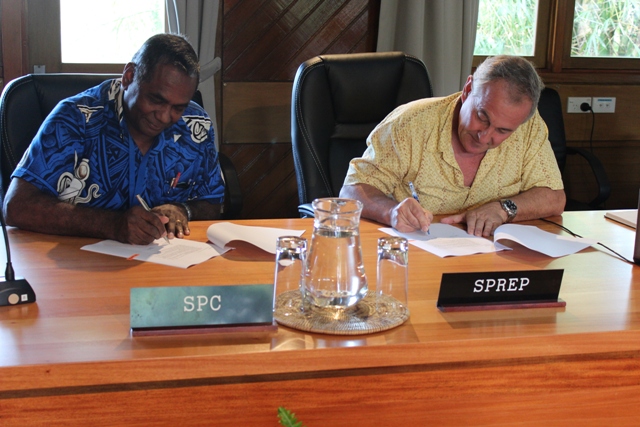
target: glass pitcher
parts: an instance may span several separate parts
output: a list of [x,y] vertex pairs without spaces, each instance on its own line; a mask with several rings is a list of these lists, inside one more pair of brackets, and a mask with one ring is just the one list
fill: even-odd
[[317,307],[343,309],[354,305],[367,294],[368,286],[362,259],[359,225],[362,203],[356,200],[335,198],[315,199],[312,204],[314,211],[314,227],[309,251],[305,268],[302,291],[305,302]]

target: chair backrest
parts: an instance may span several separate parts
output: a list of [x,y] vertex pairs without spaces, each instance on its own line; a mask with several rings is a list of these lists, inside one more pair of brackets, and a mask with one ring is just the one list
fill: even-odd
[[10,177],[46,117],[57,104],[61,100],[79,93],[108,79],[118,77],[118,74],[32,74],[23,76],[13,80],[6,85],[0,98],[0,187],[3,198],[10,182]]
[[[601,208],[611,194],[611,187],[607,173],[601,162],[591,151],[578,147],[567,146],[561,99],[557,91],[551,88],[546,88],[542,91],[538,106],[538,111],[548,127],[548,137],[554,152],[560,171],[564,172],[567,159],[569,155],[579,155],[590,166],[595,182],[596,195],[589,201],[581,201],[570,198],[568,194],[565,210],[569,211],[578,210],[591,210]],[[592,188],[585,182],[579,182],[574,185]],[[590,188],[589,193],[593,192]]]
[[300,204],[309,203],[316,198],[337,196],[343,184],[350,160],[361,155],[366,148],[366,139],[375,126],[399,105],[418,99],[432,96],[432,89],[426,66],[418,59],[400,52],[322,55],[311,59],[300,65],[294,80],[292,94],[292,144]]
[[560,171],[563,172],[566,163],[567,155],[565,129],[563,119],[562,103],[559,95],[557,91],[551,88],[545,87],[541,94],[538,105],[538,111],[545,122],[549,133],[548,137],[554,152]]

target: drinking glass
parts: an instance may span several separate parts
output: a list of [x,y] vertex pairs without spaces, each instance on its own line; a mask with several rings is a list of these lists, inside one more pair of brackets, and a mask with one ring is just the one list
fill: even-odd
[[[383,237],[378,239],[377,278],[376,298],[378,303],[379,314],[385,314],[379,310],[387,311],[389,309],[403,309],[407,307],[408,282],[408,243],[406,238],[400,237]],[[389,299],[380,298],[384,296],[388,296],[393,298],[390,307],[380,302],[384,301],[388,303]]]
[[[282,236],[277,239],[276,246],[275,272],[274,283],[275,288],[274,295],[280,295],[289,291],[299,291],[301,286],[301,281],[303,277],[306,254],[307,241],[303,238],[295,236]],[[291,307],[293,301],[289,297],[283,304]],[[292,294],[286,294],[292,296]]]

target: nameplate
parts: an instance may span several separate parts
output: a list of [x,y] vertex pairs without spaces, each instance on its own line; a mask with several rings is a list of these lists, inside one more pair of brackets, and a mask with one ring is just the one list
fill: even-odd
[[560,270],[541,270],[493,272],[453,273],[443,273],[437,305],[441,311],[461,311],[495,309],[540,307],[563,307],[567,304],[558,298],[564,269]]
[[130,293],[130,326],[133,331],[200,328],[273,325],[274,286],[266,284],[258,285],[171,287],[131,288]]

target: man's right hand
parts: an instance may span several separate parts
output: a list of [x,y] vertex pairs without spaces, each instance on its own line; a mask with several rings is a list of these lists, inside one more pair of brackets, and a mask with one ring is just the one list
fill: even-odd
[[412,198],[408,198],[399,203],[395,200],[389,197],[373,186],[366,184],[357,184],[353,185],[344,185],[341,190],[340,197],[360,200],[363,204],[362,217],[389,225],[401,232],[410,232],[418,230],[427,232],[433,218],[432,213],[422,208],[419,202]]
[[139,206],[134,206],[122,214],[117,224],[116,231],[116,240],[125,243],[144,245],[148,244],[166,235],[165,224],[170,220],[166,216],[147,211]]
[[5,219],[8,225],[15,226],[25,230],[49,234],[81,236],[114,240],[126,243],[137,244],[149,244],[154,240],[166,235],[165,224],[168,220],[166,216],[144,210],[141,206],[136,206],[124,212],[86,207],[59,201],[54,195],[41,191],[32,184],[20,178],[13,178],[4,199],[4,207]]
[[407,198],[393,208],[390,214],[391,222],[391,226],[395,229],[401,232],[412,232],[418,230],[425,232],[427,232],[433,219],[433,214],[427,210],[423,209],[419,202],[412,198]]

